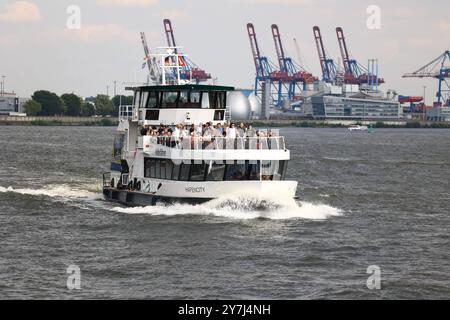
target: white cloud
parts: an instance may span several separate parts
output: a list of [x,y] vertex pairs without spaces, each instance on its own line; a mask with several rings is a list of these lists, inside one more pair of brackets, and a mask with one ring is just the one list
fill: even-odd
[[438,24],[438,28],[441,32],[446,33],[450,32],[450,24],[449,22],[445,20],[441,20]]
[[159,0],[97,0],[97,4],[101,6],[116,6],[131,7],[148,6],[156,4]]
[[40,20],[41,18],[40,12],[38,6],[32,2],[28,1],[16,1],[5,5],[3,12],[0,13],[0,21],[9,22],[35,22]]

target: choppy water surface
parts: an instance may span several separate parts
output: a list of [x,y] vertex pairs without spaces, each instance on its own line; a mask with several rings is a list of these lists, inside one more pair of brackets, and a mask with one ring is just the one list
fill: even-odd
[[[294,160],[289,163],[288,178],[299,181],[298,202],[277,197],[261,201],[240,196],[220,199],[200,206],[182,205],[128,208],[105,202],[101,195],[101,175],[108,167],[114,128],[68,127],[0,127],[0,298],[139,298],[188,298],[309,299],[450,298],[450,192],[450,130],[378,130],[373,134],[348,132],[344,129],[283,129]],[[67,290],[67,267],[74,264],[81,268],[81,290]],[[381,290],[368,290],[366,269],[372,264],[381,268]]]

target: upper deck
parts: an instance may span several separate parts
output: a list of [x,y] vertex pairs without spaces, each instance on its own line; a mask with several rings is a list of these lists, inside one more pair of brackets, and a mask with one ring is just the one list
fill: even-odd
[[134,91],[134,101],[132,115],[132,121],[138,121],[140,125],[154,125],[161,124],[172,125],[178,123],[188,123],[222,122],[226,121],[227,92],[234,91],[234,87],[210,85],[185,84],[181,85],[160,85],[129,87],[125,89]]

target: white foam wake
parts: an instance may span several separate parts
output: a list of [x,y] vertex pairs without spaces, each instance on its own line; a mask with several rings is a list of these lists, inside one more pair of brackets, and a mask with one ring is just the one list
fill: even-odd
[[294,199],[279,197],[275,199],[261,198],[257,198],[250,196],[229,196],[216,199],[200,205],[175,204],[171,205],[161,205],[142,207],[134,207],[130,208],[118,207],[111,209],[117,212],[131,214],[142,214],[172,216],[179,215],[209,215],[234,219],[256,219],[261,218],[277,220],[296,219],[323,220],[333,216],[341,215],[341,210],[322,204],[316,204],[303,202],[297,203]]
[[67,185],[51,185],[41,188],[21,188],[15,189],[11,187],[4,188],[0,186],[0,193],[16,193],[26,195],[39,196],[43,196],[59,198],[78,199],[86,198],[87,199],[97,199],[101,198],[101,193],[93,191],[92,185],[86,186],[79,186],[75,187]]

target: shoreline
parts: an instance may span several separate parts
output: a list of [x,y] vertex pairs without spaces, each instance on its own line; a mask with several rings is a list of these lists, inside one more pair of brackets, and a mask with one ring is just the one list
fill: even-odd
[[[280,127],[297,127],[320,128],[345,128],[351,125],[371,125],[375,128],[407,128],[446,129],[450,129],[450,122],[427,122],[414,120],[394,121],[374,121],[330,120],[313,120],[307,119],[289,120],[248,120],[243,122],[250,124],[255,127],[267,127],[271,128]],[[118,126],[118,118],[112,117],[37,117],[0,116],[0,126]],[[237,120],[234,122],[242,122]]]
[[0,126],[118,126],[118,118],[112,117],[59,117],[37,116],[29,116],[25,117],[13,116],[0,116]]

